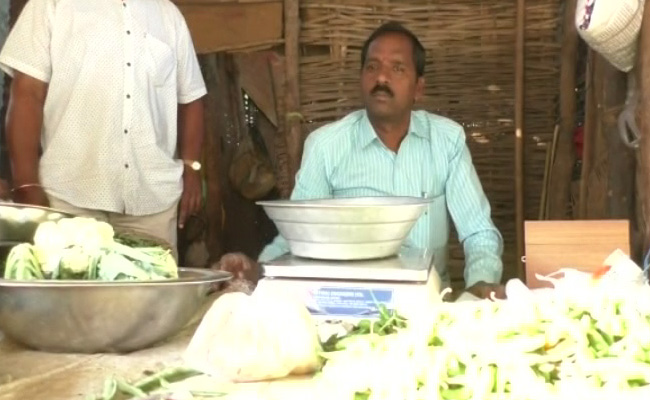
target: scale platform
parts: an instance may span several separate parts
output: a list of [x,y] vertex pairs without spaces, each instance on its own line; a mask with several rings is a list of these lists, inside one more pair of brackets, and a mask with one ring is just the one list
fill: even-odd
[[315,318],[323,320],[344,320],[372,319],[379,318],[378,305],[383,304],[389,309],[393,309],[408,318],[409,314],[428,304],[439,302],[440,280],[433,266],[433,251],[403,247],[397,256],[381,259],[357,261],[338,261],[306,259],[287,254],[262,265],[264,278],[258,282],[258,286],[269,286],[295,296],[303,302]]

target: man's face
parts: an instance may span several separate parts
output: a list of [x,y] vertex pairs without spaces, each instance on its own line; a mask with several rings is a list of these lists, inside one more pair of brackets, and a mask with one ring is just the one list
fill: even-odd
[[423,78],[417,78],[416,69],[413,58],[413,45],[407,36],[397,33],[389,33],[381,36],[373,41],[369,46],[365,62],[362,67],[361,78],[361,87],[364,103],[369,116],[380,119],[389,120],[400,117],[411,110],[414,103],[422,96],[424,84]]

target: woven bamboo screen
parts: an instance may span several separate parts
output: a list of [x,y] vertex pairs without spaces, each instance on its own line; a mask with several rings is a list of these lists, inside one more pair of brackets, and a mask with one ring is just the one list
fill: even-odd
[[[360,106],[358,89],[361,46],[370,33],[382,22],[391,19],[401,21],[418,36],[427,50],[426,97],[419,107],[451,118],[464,125],[473,159],[492,207],[494,221],[503,234],[506,246],[504,256],[506,276],[514,276],[516,255],[514,180],[514,120],[515,2],[503,0],[345,0],[331,1],[301,0],[301,31],[300,92],[305,134],[324,124],[339,118]],[[547,144],[551,141],[556,120],[557,97],[559,90],[559,54],[558,29],[560,25],[561,7],[559,0],[527,0],[526,33],[525,129],[526,135],[526,218],[537,218],[543,179]],[[455,239],[451,249],[451,278],[457,282],[462,278],[462,250]]]

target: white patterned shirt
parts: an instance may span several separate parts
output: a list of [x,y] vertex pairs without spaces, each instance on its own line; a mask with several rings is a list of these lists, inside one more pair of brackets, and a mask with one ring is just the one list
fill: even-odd
[[79,207],[136,215],[147,215],[163,211],[176,203],[182,192],[182,162],[177,159],[177,104],[187,104],[205,95],[206,89],[186,22],[175,5],[167,0],[29,0],[9,35],[0,55],[0,68],[11,75],[17,70],[49,84],[44,108],[40,170],[41,183],[49,194]]

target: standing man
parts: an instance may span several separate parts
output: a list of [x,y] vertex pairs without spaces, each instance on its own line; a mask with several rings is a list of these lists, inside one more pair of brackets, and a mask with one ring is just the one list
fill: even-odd
[[[360,85],[365,109],[354,112],[311,133],[305,142],[302,162],[291,198],[296,200],[325,198],[375,196],[425,196],[433,199],[429,208],[418,220],[407,238],[407,245],[434,250],[435,266],[444,285],[450,282],[446,264],[450,214],[465,252],[465,283],[469,292],[482,298],[489,297],[493,292],[499,297],[504,297],[504,287],[499,284],[502,276],[502,237],[491,220],[490,207],[472,162],[462,126],[446,118],[413,108],[424,92],[425,50],[415,35],[397,22],[389,22],[378,28],[364,44],[361,55]],[[240,254],[226,254],[221,261],[221,268],[255,279],[259,272],[258,264]],[[269,261],[289,251],[288,244],[279,235],[259,256],[259,262]]]
[[13,195],[16,202],[47,206],[108,221],[116,227],[139,231],[166,240],[176,250],[176,229],[201,207],[200,155],[203,136],[203,98],[206,90],[190,35],[183,16],[170,0],[29,0],[9,35],[0,55],[0,67],[12,77],[7,117],[7,139],[12,171]]

